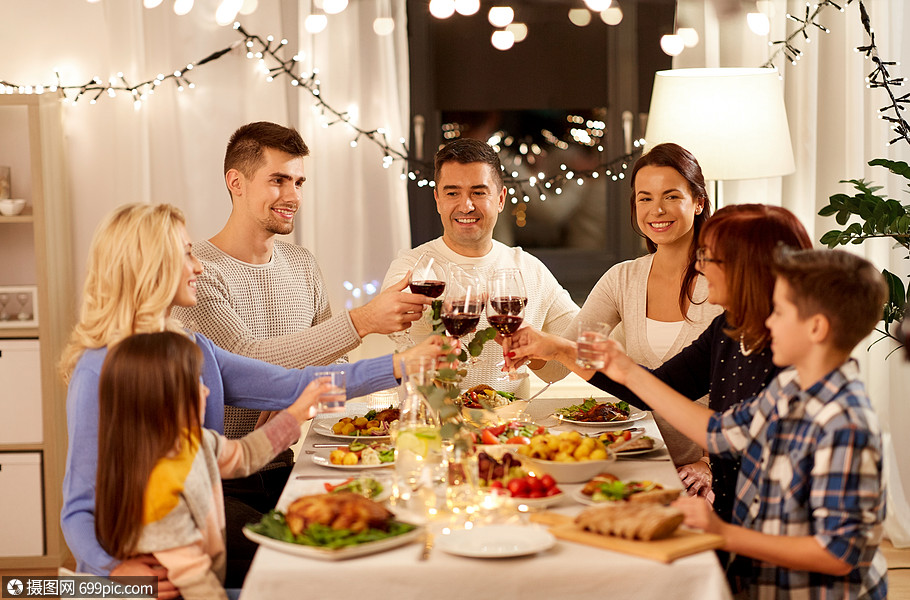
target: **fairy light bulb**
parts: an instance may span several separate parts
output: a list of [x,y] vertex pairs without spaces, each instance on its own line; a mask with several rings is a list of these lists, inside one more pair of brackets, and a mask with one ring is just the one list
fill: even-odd
[[338,14],[345,10],[348,5],[348,0],[323,0],[323,9],[325,13],[330,14]]
[[322,32],[327,27],[327,17],[323,14],[312,14],[307,16],[304,22],[305,29],[310,33],[315,34]]
[[612,4],[612,0],[584,0],[585,5],[592,11],[597,12],[601,12],[609,8]]
[[493,32],[491,38],[491,42],[494,47],[499,50],[504,51],[509,49],[513,46],[515,41],[514,36],[509,30],[498,30]]
[[233,23],[243,3],[243,0],[222,0],[222,1],[216,10],[215,17],[217,25],[224,26]]
[[150,9],[155,8],[161,4],[163,0],[143,0],[143,5],[146,9]]
[[469,16],[476,14],[479,10],[480,6],[480,0],[455,0],[455,9],[460,15]]
[[660,46],[664,53],[670,56],[677,56],[684,50],[685,46],[683,39],[680,35],[672,34],[666,34],[661,37]]
[[194,0],[175,0],[173,7],[173,9],[176,15],[181,16],[188,14],[192,9],[194,4]]
[[611,6],[600,13],[601,20],[608,25],[615,26],[622,22],[623,14],[622,9],[618,6]]
[[768,35],[770,31],[770,20],[766,14],[758,12],[747,13],[747,23],[750,30],[757,35],[762,36]]
[[573,8],[568,11],[568,19],[575,25],[581,27],[589,25],[592,19],[590,10],[583,8]]
[[452,16],[456,9],[456,5],[455,0],[430,0],[429,9],[431,15],[438,19],[446,19]]
[[495,27],[504,28],[512,22],[514,18],[514,11],[511,7],[505,6],[495,6],[490,8],[488,15],[488,21]]
[[376,34],[380,36],[385,36],[390,34],[394,31],[395,25],[394,19],[387,17],[377,17],[373,23],[373,29]]
[[518,22],[514,22],[506,26],[505,30],[512,33],[514,39],[514,43],[519,43],[525,40],[528,34],[528,28],[526,24]]
[[695,47],[698,43],[700,38],[698,32],[694,28],[685,27],[677,29],[677,33],[683,40],[684,46],[687,48]]

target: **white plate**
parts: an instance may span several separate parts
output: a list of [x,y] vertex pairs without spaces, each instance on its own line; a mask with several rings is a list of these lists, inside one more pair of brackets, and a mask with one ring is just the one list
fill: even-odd
[[586,495],[582,493],[581,488],[578,488],[570,492],[571,497],[575,500],[583,504],[588,505],[600,505],[607,504],[611,502],[620,502],[618,501],[594,501],[591,496]]
[[339,560],[357,557],[375,553],[405,545],[419,538],[422,534],[422,527],[418,527],[406,533],[393,537],[337,549],[331,549],[292,543],[274,539],[251,531],[245,527],[242,532],[248,539],[261,545],[281,552],[304,557],[325,560]]
[[314,432],[318,434],[329,438],[346,440],[348,442],[356,440],[384,441],[389,439],[390,435],[365,435],[357,436],[336,434],[331,429],[342,417],[335,419],[322,419],[314,421],[311,427]]
[[548,549],[555,544],[555,538],[546,529],[534,526],[493,525],[453,531],[446,535],[437,536],[437,548],[451,554],[469,557],[486,558],[499,558],[521,556],[537,553]]
[[649,449],[641,449],[625,451],[621,450],[619,451],[614,451],[617,458],[621,458],[642,455],[662,449],[665,445],[662,439],[653,438],[655,443],[653,447]]
[[562,416],[558,413],[554,413],[554,415],[560,422],[583,426],[599,427],[624,426],[632,422],[643,419],[648,415],[648,411],[642,411],[638,409],[632,408],[628,419],[619,421],[590,422],[586,421],[576,421]]
[[344,470],[351,470],[374,469],[394,466],[394,461],[392,462],[382,463],[374,465],[366,465],[359,463],[352,465],[333,464],[329,459],[330,451],[326,451],[324,450],[312,455],[312,459],[315,464],[326,467]]
[[537,509],[550,507],[558,503],[568,495],[564,492],[551,496],[546,496],[539,498],[516,498],[509,496],[504,496],[507,503],[516,507],[523,505],[527,506],[530,509]]

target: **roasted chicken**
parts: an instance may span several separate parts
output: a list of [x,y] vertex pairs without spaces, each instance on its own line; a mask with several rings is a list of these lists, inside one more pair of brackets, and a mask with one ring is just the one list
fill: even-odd
[[393,514],[378,503],[351,492],[342,492],[338,493],[304,496],[291,503],[286,512],[286,521],[290,530],[298,536],[312,524],[322,524],[337,529],[345,529],[355,532],[363,531],[369,528],[386,529]]

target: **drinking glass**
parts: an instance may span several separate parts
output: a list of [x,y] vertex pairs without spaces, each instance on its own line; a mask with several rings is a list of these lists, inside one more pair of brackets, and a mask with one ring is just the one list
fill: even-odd
[[441,316],[444,326],[451,337],[459,338],[475,330],[479,322],[485,301],[483,286],[479,277],[458,266],[453,266],[450,271],[442,307]]
[[608,336],[608,329],[605,324],[592,319],[580,319],[578,324],[577,337],[577,349],[576,364],[585,369],[602,369],[605,365],[603,354]]
[[6,307],[8,304],[11,296],[7,293],[0,293],[0,321],[6,321],[10,319],[10,315],[6,312]]
[[[487,319],[491,326],[495,327],[503,337],[510,337],[522,324],[527,302],[527,295],[520,269],[508,268],[495,271],[488,285],[489,289],[489,301],[487,305]],[[527,375],[517,373],[513,368],[508,374],[507,379],[513,381]],[[504,365],[503,360],[498,366]]]
[[321,371],[315,373],[315,378],[325,380],[332,385],[328,392],[321,394],[317,408],[319,413],[333,413],[344,412],[346,400],[346,375],[344,371]]
[[29,301],[30,295],[26,293],[18,293],[16,298],[18,302],[20,307],[17,316],[17,320],[23,321],[31,319],[32,315],[26,312],[26,307]]
[[[411,270],[409,276],[409,287],[411,292],[425,295],[435,299],[442,295],[446,286],[447,272],[446,265],[429,255],[425,253],[418,258],[417,262]],[[396,344],[399,349],[412,346],[414,342],[410,335],[410,325],[407,329],[393,333],[389,336]]]

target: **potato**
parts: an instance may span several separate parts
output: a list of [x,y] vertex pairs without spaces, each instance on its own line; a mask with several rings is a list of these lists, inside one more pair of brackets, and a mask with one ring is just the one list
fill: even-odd
[[603,460],[607,459],[607,453],[605,449],[598,448],[591,451],[589,456],[589,460]]
[[577,462],[572,455],[567,453],[559,452],[551,459],[557,462]]
[[349,452],[345,454],[342,464],[347,465],[355,465],[358,463],[359,457],[354,453]]
[[585,444],[583,443],[578,445],[574,452],[572,453],[573,457],[577,460],[587,460],[591,452],[591,445]]
[[335,449],[330,454],[329,459],[332,464],[342,464],[346,454],[349,454],[345,451],[340,449]]
[[368,420],[364,417],[358,417],[353,420],[354,426],[358,428],[362,428],[367,425]]
[[342,434],[345,424],[341,422],[340,422],[333,424],[332,429],[333,433],[338,434]]
[[353,423],[348,423],[343,426],[341,434],[345,435],[352,435],[356,428],[355,427]]

